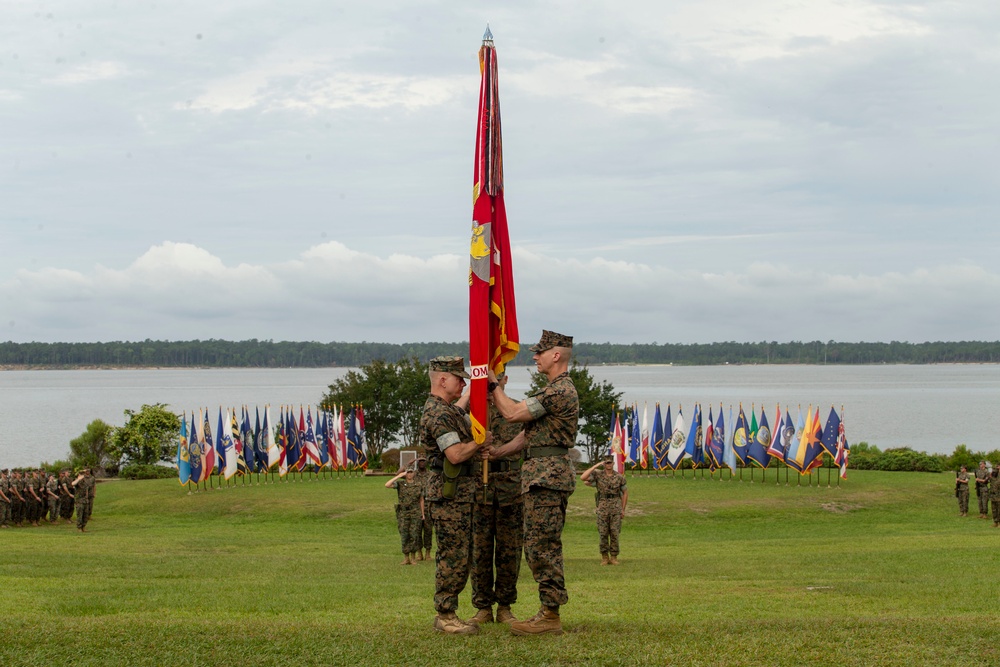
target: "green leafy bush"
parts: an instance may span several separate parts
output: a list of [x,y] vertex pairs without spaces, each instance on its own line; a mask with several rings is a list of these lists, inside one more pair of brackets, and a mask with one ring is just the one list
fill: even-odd
[[130,464],[121,468],[119,475],[122,478],[132,480],[141,480],[170,478],[179,476],[177,470],[171,467],[152,464]]

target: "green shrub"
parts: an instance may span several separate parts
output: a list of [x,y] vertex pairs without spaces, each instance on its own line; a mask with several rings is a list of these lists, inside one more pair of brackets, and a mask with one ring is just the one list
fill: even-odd
[[177,477],[178,473],[176,469],[170,467],[152,464],[132,464],[122,467],[119,476],[124,479],[137,480],[160,479]]

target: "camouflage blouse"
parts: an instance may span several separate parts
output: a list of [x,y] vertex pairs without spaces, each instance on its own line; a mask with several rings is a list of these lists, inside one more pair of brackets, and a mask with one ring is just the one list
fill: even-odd
[[[432,502],[444,501],[441,494],[443,480],[444,450],[453,445],[473,441],[470,423],[466,411],[434,395],[430,395],[425,403],[419,427],[419,443],[424,449],[430,473],[425,490],[425,499]],[[457,492],[451,502],[472,503],[475,491],[475,482],[472,475],[464,475],[458,478]]]
[[563,373],[551,381],[546,387],[531,395],[526,400],[528,409],[534,419],[524,425],[526,457],[521,474],[522,493],[527,493],[532,485],[559,491],[573,492],[577,475],[568,456],[549,456],[530,458],[530,447],[564,447],[567,451],[575,445],[578,425],[579,403],[578,394],[568,373]]
[[398,495],[398,502],[400,506],[400,511],[409,514],[416,513],[418,516],[420,512],[420,501],[422,494],[422,489],[420,484],[415,478],[412,483],[408,483],[405,479],[400,479],[393,483],[394,488],[396,488]]

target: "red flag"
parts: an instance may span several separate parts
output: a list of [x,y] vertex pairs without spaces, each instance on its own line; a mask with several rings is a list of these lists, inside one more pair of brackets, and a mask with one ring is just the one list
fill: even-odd
[[491,368],[498,374],[519,351],[509,237],[503,197],[502,149],[496,54],[488,27],[480,51],[481,84],[478,113],[473,196],[473,214],[469,280],[470,292],[469,308],[471,385],[470,390],[470,417],[475,442],[483,442],[488,425],[487,396],[487,369]]

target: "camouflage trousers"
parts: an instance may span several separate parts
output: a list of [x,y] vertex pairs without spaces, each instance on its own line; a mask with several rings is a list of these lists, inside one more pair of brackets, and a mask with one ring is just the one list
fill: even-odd
[[39,521],[41,514],[41,503],[32,497],[28,500],[26,500],[25,504],[24,517],[27,522],[31,523],[35,523]]
[[969,491],[966,489],[958,492],[958,500],[960,512],[964,514],[968,512],[969,502]]
[[995,498],[991,500],[993,523],[1000,523],[1000,498]]
[[471,567],[472,535],[472,503],[463,503],[443,500],[429,503],[431,516],[437,536],[434,607],[439,614],[456,612],[458,608],[458,597],[467,583]]
[[415,511],[409,510],[397,510],[397,526],[400,534],[402,554],[409,554],[417,552],[420,548],[420,533],[422,526],[422,520],[420,516],[419,509]]
[[11,503],[9,502],[0,500],[0,525],[5,526],[10,525],[12,516],[11,509]]
[[979,514],[983,515],[989,515],[989,495],[987,490],[983,489],[981,493],[978,493]]
[[83,529],[89,520],[91,513],[91,503],[89,500],[83,501],[75,501],[76,508],[77,524],[78,529]]
[[22,500],[15,499],[11,504],[11,522],[19,526],[24,521],[25,511],[25,504]]
[[621,500],[617,499],[603,501],[596,511],[600,553],[615,556],[619,555],[619,536],[622,524]]
[[500,507],[495,500],[490,503],[475,503],[473,513],[473,532],[472,605],[478,609],[490,608],[495,603],[507,606],[513,605],[517,598],[517,582],[522,554],[523,534],[523,504],[518,502]]
[[422,520],[421,541],[421,545],[424,550],[430,551],[432,547],[433,527],[433,522],[429,517]]
[[565,604],[568,600],[564,576],[564,562],[561,535],[565,520],[567,503],[569,492],[559,491],[536,486],[532,486],[524,496],[524,551],[527,562],[538,585],[539,599],[544,606],[557,607]]
[[58,498],[49,498],[47,502],[48,512],[48,522],[56,522],[59,517],[60,501]]
[[62,497],[60,505],[60,517],[68,520],[72,519],[75,507],[74,506],[74,499],[71,497]]

